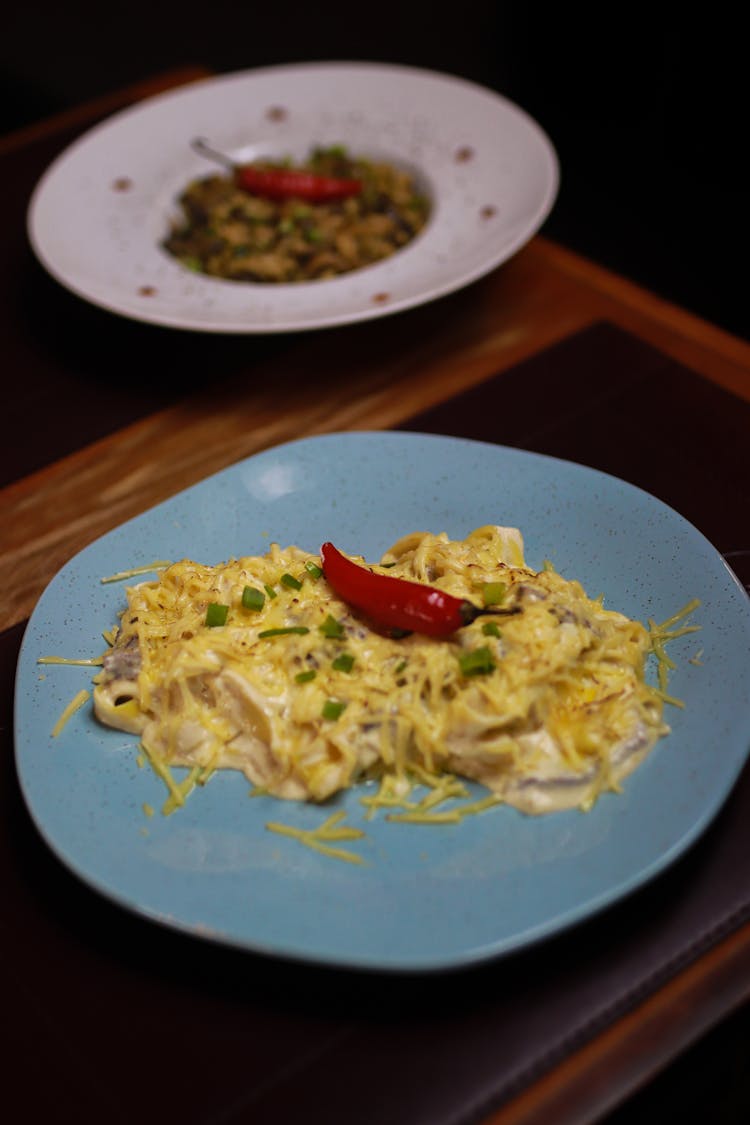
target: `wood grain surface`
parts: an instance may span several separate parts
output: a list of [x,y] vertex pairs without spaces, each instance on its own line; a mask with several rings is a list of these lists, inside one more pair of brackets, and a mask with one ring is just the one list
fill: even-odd
[[0,579],[7,594],[0,612],[0,630],[27,617],[48,581],[69,558],[105,531],[208,475],[273,444],[315,433],[386,428],[503,370],[602,317],[629,330],[718,383],[750,399],[750,346],[645,292],[539,236],[511,261],[464,291],[417,310],[361,325],[285,339],[279,351],[230,373],[206,369],[204,386],[184,399],[8,486],[0,494],[3,534]]

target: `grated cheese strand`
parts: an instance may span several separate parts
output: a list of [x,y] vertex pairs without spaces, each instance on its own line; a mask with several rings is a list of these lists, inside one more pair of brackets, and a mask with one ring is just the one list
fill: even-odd
[[386,820],[390,821],[399,822],[421,824],[442,824],[459,823],[461,820],[461,816],[458,810],[430,812],[427,811],[423,812],[416,810],[414,812],[392,813],[386,815]]
[[85,689],[81,689],[67,705],[55,724],[52,730],[52,736],[57,737],[65,726],[72,716],[86,704],[90,697],[90,692]]
[[677,666],[666,650],[666,644],[673,640],[700,630],[700,626],[686,625],[678,629],[670,628],[694,612],[701,604],[699,599],[692,599],[684,607],[659,625],[652,618],[648,618],[648,627],[651,646],[651,650],[657,661],[657,676],[658,688],[654,690],[662,702],[680,708],[684,708],[684,702],[668,694],[669,672],[675,670]]
[[169,561],[165,560],[158,560],[150,564],[138,567],[127,569],[109,576],[103,577],[99,580],[103,584],[108,584],[117,582],[141,575],[164,569],[170,565]]
[[296,840],[305,846],[333,858],[355,864],[364,864],[363,858],[356,853],[332,846],[325,841],[332,839],[363,839],[365,834],[360,830],[353,827],[339,826],[346,814],[342,811],[334,814],[316,829],[302,829],[281,823],[270,821],[265,824],[267,830]]

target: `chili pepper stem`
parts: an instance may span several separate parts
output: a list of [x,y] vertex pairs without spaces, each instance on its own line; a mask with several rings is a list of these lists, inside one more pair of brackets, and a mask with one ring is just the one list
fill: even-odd
[[479,607],[468,601],[464,601],[460,612],[464,625],[468,625],[481,616],[511,616],[519,614],[522,611],[520,606],[515,606],[507,608],[497,608]]

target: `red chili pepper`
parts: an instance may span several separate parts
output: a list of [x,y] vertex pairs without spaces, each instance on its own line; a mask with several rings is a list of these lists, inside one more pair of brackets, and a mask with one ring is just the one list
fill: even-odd
[[393,629],[412,631],[435,637],[447,636],[488,611],[433,587],[403,579],[374,572],[353,562],[327,541],[321,549],[324,576],[335,592],[348,604],[365,613],[383,626]]
[[281,200],[289,198],[298,198],[311,202],[332,202],[359,194],[362,190],[363,185],[361,180],[329,177],[306,172],[286,169],[260,169],[246,164],[236,169],[236,178],[239,186],[250,193],[274,200]]

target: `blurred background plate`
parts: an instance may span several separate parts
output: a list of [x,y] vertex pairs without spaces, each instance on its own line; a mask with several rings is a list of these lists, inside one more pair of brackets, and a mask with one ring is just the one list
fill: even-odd
[[[83,298],[123,316],[177,328],[226,333],[289,332],[359,321],[409,308],[451,292],[482,276],[514,254],[542,225],[554,202],[558,187],[558,158],[546,134],[528,114],[498,93],[461,78],[401,65],[335,62],[268,67],[210,78],[150,99],[113,116],[72,144],[48,169],[35,190],[28,211],[28,236],[39,260],[56,280]],[[175,199],[192,177],[210,174],[211,166],[190,148],[192,139],[200,135],[237,160],[264,156],[304,158],[315,145],[343,144],[354,155],[369,156],[413,168],[433,200],[430,222],[414,241],[388,259],[337,278],[291,285],[229,282],[198,275],[178,263],[159,247],[175,211]]]

